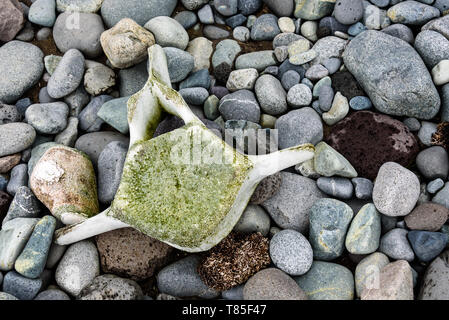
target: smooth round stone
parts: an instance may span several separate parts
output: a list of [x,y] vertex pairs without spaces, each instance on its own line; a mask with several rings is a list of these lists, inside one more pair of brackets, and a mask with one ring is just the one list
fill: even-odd
[[[382,32],[370,30],[362,33],[350,42],[344,51],[343,58],[346,67],[358,81],[367,93],[376,109],[390,115],[414,117],[420,119],[431,119],[438,113],[440,105],[439,96],[428,71],[417,52],[408,44]],[[382,78],[382,94],[377,90],[379,78]],[[407,92],[414,92],[412,100],[407,97]],[[398,77],[404,80],[398,83]]]
[[230,120],[245,120],[253,122],[258,124],[260,117],[260,108],[255,96],[251,91],[247,90],[240,90],[233,93],[227,95],[221,99],[219,106],[219,110],[225,121]]
[[338,22],[348,25],[353,24],[357,22],[362,19],[364,10],[363,9],[362,0],[338,0],[335,4],[334,15]]
[[129,144],[129,138],[123,135],[116,132],[106,131],[103,132],[96,132],[85,134],[79,137],[75,144],[75,148],[87,154],[95,167],[97,167],[98,160],[99,156],[103,150],[110,142],[115,141],[120,141]]
[[10,77],[0,77],[0,100],[4,103],[13,103],[18,99],[30,88],[38,82],[44,69],[43,58],[44,56],[41,50],[37,47],[31,44],[19,41],[10,41],[2,46],[0,49],[0,69],[4,75],[10,74]]
[[250,30],[247,28],[243,26],[239,26],[233,29],[233,38],[237,40],[242,42],[246,42],[249,41],[250,37]]
[[179,92],[185,101],[189,104],[198,105],[202,105],[209,96],[209,92],[205,88],[199,87],[195,87],[197,88],[186,88],[179,90]]
[[52,301],[63,300],[71,300],[69,296],[64,292],[62,290],[56,289],[48,289],[46,290],[41,292],[33,299],[36,300],[48,300]]
[[449,237],[447,234],[438,232],[420,231],[413,230],[408,233],[407,236],[413,249],[415,253],[417,258],[421,261],[426,262],[430,262],[442,252],[446,246],[449,239]]
[[100,37],[104,31],[103,21],[99,15],[91,13],[79,13],[65,12],[57,16],[53,29],[53,37],[56,45],[60,51],[64,53],[71,49],[77,49],[89,57],[97,57],[102,51],[100,41]]
[[299,232],[292,230],[282,230],[273,236],[270,242],[270,256],[274,265],[291,276],[299,276],[305,274],[311,267],[313,260],[313,253],[311,245],[305,237]]
[[288,47],[286,46],[283,46],[275,48],[274,53],[276,57],[276,59],[280,62],[281,62],[285,61],[288,57]]
[[317,173],[323,176],[330,177],[335,175],[348,178],[352,178],[357,177],[357,172],[347,160],[339,153],[334,149],[324,142],[320,142],[320,143],[316,145],[316,151],[314,159],[314,167]]
[[432,202],[434,202],[442,205],[449,209],[449,184],[447,181],[446,183],[442,189],[433,197]]
[[39,103],[48,103],[55,102],[58,100],[49,96],[47,89],[47,87],[43,87],[39,92]]
[[182,297],[205,296],[209,298],[217,297],[220,293],[206,286],[201,279],[198,273],[197,268],[201,259],[198,255],[189,255],[187,257],[177,261],[163,268],[156,276],[157,282],[157,286],[160,292],[168,294],[177,297]]
[[354,300],[354,277],[350,270],[345,267],[338,264],[320,261],[314,261],[310,270],[305,275],[295,278],[295,280],[299,286],[303,289],[307,296],[311,300]]
[[209,2],[206,0],[181,0],[182,3],[187,10],[193,10],[191,11],[201,8],[205,3]]
[[[144,61],[130,68],[120,70],[118,75],[120,96],[124,97],[133,95],[143,88],[148,79],[147,61]],[[175,66],[171,67],[174,69],[172,72],[175,76]],[[187,71],[183,71],[183,77],[186,72]],[[167,59],[170,57],[167,53]],[[85,103],[87,104],[90,100]],[[172,63],[175,64],[176,62]]]
[[429,193],[434,194],[436,193],[444,187],[444,181],[440,178],[433,180],[427,184],[427,188],[426,188]]
[[28,179],[27,169],[27,165],[25,164],[21,164],[17,165],[11,170],[10,177],[7,187],[7,192],[12,195],[16,195],[15,194],[20,187],[23,186],[27,185]]
[[278,79],[270,75],[263,75],[257,79],[255,86],[255,92],[261,108],[265,113],[272,115],[278,115],[286,112],[287,108],[286,93]]
[[213,121],[220,117],[220,113],[218,109],[219,104],[220,100],[214,95],[210,95],[206,100],[203,108],[204,114],[206,118]]
[[304,233],[308,230],[309,224],[309,210],[316,201],[326,196],[318,189],[314,180],[304,177],[300,175],[286,172],[281,172],[282,181],[279,189],[277,193],[269,199],[265,201],[262,205],[279,227],[286,229],[292,229]]
[[294,5],[293,1],[289,0],[263,0],[263,1],[276,15],[281,17],[283,16],[287,16],[287,17],[292,15],[294,7]]
[[260,271],[250,278],[246,283],[243,290],[243,296],[244,300],[308,300],[304,292],[292,278],[279,269],[273,268],[268,268]]
[[32,300],[37,294],[42,287],[43,282],[41,278],[35,279],[30,279],[22,276],[14,271],[10,271],[4,276],[3,287],[3,291],[21,300]]
[[64,98],[64,102],[69,106],[70,110],[70,116],[72,116],[77,117],[83,108],[88,104],[90,100],[90,96],[86,91],[84,87],[85,86],[79,86],[75,91]]
[[107,91],[116,84],[115,78],[115,74],[113,70],[103,65],[100,65],[95,67],[87,69],[84,78],[84,86],[87,92],[93,96],[96,96],[102,93]]
[[328,36],[337,36],[339,32],[340,33],[346,33],[348,29],[348,25],[341,24],[335,17],[329,16],[320,20],[318,28],[317,34],[319,38],[324,38]]
[[103,104],[113,99],[112,96],[105,95],[101,95],[92,99],[90,103],[82,110],[78,117],[79,121],[79,126],[81,130],[88,132],[92,132],[99,131],[104,121],[99,117],[98,118],[98,113]]
[[354,186],[355,191],[355,195],[357,199],[361,199],[364,200],[369,199],[372,197],[372,193],[374,185],[373,184],[369,179],[363,178],[354,178],[351,180]]
[[78,296],[83,288],[92,282],[96,276],[98,276],[100,272],[99,258],[96,246],[92,242],[85,240],[73,244],[67,249],[63,257],[59,263],[55,273],[55,279],[58,285],[65,291],[74,296]]
[[312,93],[309,87],[303,84],[298,84],[294,86],[288,91],[287,97],[287,101],[290,106],[294,108],[299,108],[310,105],[312,101]]
[[390,263],[383,268],[378,276],[377,285],[365,288],[361,294],[361,300],[414,300],[413,285],[413,270],[407,261],[401,260],[391,263]]
[[225,39],[227,40],[220,41],[217,45],[214,53],[212,57],[212,64],[213,68],[215,68],[223,63],[225,63],[230,66],[234,65],[234,60],[241,51],[241,48],[237,41],[229,39]]
[[81,291],[79,299],[82,300],[139,300],[142,298],[143,294],[141,287],[133,280],[121,278],[111,274],[106,274],[104,275],[98,276],[86,287]]
[[194,26],[198,21],[198,19],[195,13],[190,11],[182,11],[175,15],[174,19],[183,26],[184,29],[188,29]]
[[102,18],[109,29],[122,19],[126,17],[132,19],[141,25],[143,25],[154,17],[163,16],[170,16],[177,5],[177,0],[151,0],[147,1],[131,0],[125,2],[120,0],[104,0],[101,9]]
[[418,179],[414,173],[398,164],[393,162],[386,162],[380,169],[374,184],[373,195],[373,201],[377,209],[382,213],[389,216],[405,216],[411,212],[418,200],[420,193],[420,184]]
[[192,55],[187,52],[181,50],[177,48],[169,47],[165,47],[164,51],[167,57],[167,61],[168,69],[171,81],[175,83],[179,82],[187,78],[188,74],[193,70],[194,66],[194,59]]
[[414,132],[418,131],[421,127],[421,124],[418,119],[414,118],[406,118],[403,122],[409,129],[410,131]]
[[354,188],[350,180],[346,178],[336,177],[329,178],[327,177],[320,177],[317,181],[317,185],[320,190],[330,196],[340,199],[351,199],[354,191]]
[[208,70],[206,69],[202,69],[197,71],[190,74],[190,76],[179,84],[179,89],[189,88],[200,87],[207,89],[209,89],[211,85],[211,78]]
[[349,103],[350,107],[354,110],[358,111],[363,110],[367,110],[372,108],[372,104],[371,100],[367,97],[363,96],[357,96],[353,98],[349,101]]
[[281,79],[281,83],[285,90],[289,90],[300,82],[301,78],[300,74],[297,72],[293,70],[288,70],[290,71],[285,72],[282,77]]
[[214,24],[214,16],[211,5],[206,4],[208,5],[203,6],[197,13],[199,19],[202,24]]
[[60,102],[52,102],[54,103],[37,104],[31,105],[27,110],[25,114],[25,118],[28,123],[33,126],[38,133],[47,134],[56,134],[60,132],[66,128],[67,124],[67,118],[69,113],[69,109],[66,103]]
[[348,34],[355,37],[356,36],[362,32],[367,30],[366,26],[361,23],[362,22],[358,22],[352,25],[348,28]]
[[47,215],[40,220],[35,226],[33,231],[24,249],[15,262],[15,270],[22,275],[28,278],[34,279],[39,277],[43,271],[46,264],[48,254],[53,237],[53,234],[56,227],[56,219],[52,216]]
[[449,266],[446,261],[448,261],[449,257],[449,251],[446,251],[438,257],[434,259],[425,272],[421,290],[419,297],[420,300],[449,300]]
[[217,27],[213,25],[206,25],[203,29],[203,33],[206,38],[211,40],[215,40],[224,39],[230,36],[230,32],[224,29]]
[[415,40],[414,45],[415,48],[429,68],[432,68],[436,65],[442,60],[449,59],[449,40],[447,39],[441,34],[435,31],[429,30],[424,30],[418,34]]
[[329,75],[329,71],[322,65],[320,64],[316,64],[307,69],[305,76],[312,81],[317,81]]
[[311,108],[305,107],[298,110],[291,111],[277,119],[275,126],[279,133],[278,136],[279,149],[283,149],[306,143],[316,144],[323,139],[323,126],[319,115]]
[[270,41],[274,39],[276,35],[280,34],[281,32],[278,25],[278,21],[277,17],[271,14],[264,14],[259,16],[255,22],[251,29],[251,39],[254,41]]
[[278,65],[273,50],[266,50],[262,51],[257,51],[240,55],[235,62],[235,69],[245,69],[252,68],[256,69],[261,72],[268,67]]
[[426,23],[431,20],[440,16],[440,12],[437,8],[415,1],[405,1],[397,4],[390,8],[387,12],[388,17],[395,23],[400,23],[414,25],[422,25]]
[[441,60],[432,70],[433,82],[437,85],[443,85],[447,83],[449,83],[449,59],[445,60]]
[[378,285],[379,277],[382,269],[388,264],[389,264],[389,260],[387,256],[380,252],[376,252],[366,257],[357,264],[355,271],[355,283],[356,293],[357,297],[360,297],[364,289],[369,288],[367,289],[375,288],[376,285]]
[[360,111],[352,114],[331,128],[331,132],[327,139],[328,143],[350,161],[360,175],[360,176],[374,180],[378,173],[379,168],[386,162],[393,161],[407,167],[414,159],[419,150],[418,144],[415,138],[403,123],[385,115],[380,114],[367,111]]
[[254,89],[254,86],[259,75],[256,69],[241,69],[239,70],[235,70],[230,73],[226,86],[229,91],[233,92],[239,90],[245,89],[250,90]]
[[295,18],[300,18],[306,20],[316,20],[321,18],[331,13],[334,7],[335,2],[331,2],[324,0],[307,0],[300,2],[297,0],[295,0],[296,6],[294,12]]
[[47,89],[49,96],[56,99],[64,97],[76,90],[80,84],[83,78],[85,63],[84,57],[80,51],[76,49],[69,49],[64,55],[52,75],[47,85]]
[[341,120],[348,114],[349,110],[349,106],[348,99],[345,97],[339,92],[337,92],[334,97],[332,105],[330,110],[322,115],[323,120],[325,121],[327,125],[331,126],[335,124]]
[[231,16],[236,14],[238,9],[238,0],[215,0],[214,3],[215,9],[221,14],[225,16]]
[[325,68],[329,71],[329,74],[333,74],[339,70],[341,66],[341,60],[338,58],[329,58],[322,63]]
[[426,121],[422,121],[421,123],[421,127],[418,132],[418,137],[421,143],[422,143],[426,146],[431,146],[432,135],[437,131],[437,124],[430,122]]
[[0,125],[0,157],[10,155],[15,153],[20,152],[28,148],[32,145],[35,140],[36,136],[36,132],[34,128],[28,124],[24,123],[17,122],[13,123],[4,124]]
[[313,97],[319,97],[320,91],[321,93],[322,88],[327,87],[331,87],[332,89],[332,81],[330,77],[323,77],[325,78],[321,79],[313,85],[313,89],[312,93]]
[[282,33],[287,33],[289,32],[294,33],[296,28],[295,29],[295,24],[293,20],[291,18],[287,17],[280,17],[278,21],[278,25]]
[[128,145],[120,141],[113,141],[106,146],[101,153],[98,159],[98,197],[100,202],[108,204],[111,203],[119,186],[128,147]]
[[346,232],[353,216],[353,211],[348,205],[338,200],[328,198],[317,200],[310,209],[310,219],[309,240],[312,246],[314,258],[327,261],[332,260],[340,256],[343,252]]
[[367,254],[372,253],[378,249],[381,232],[381,219],[380,215],[373,204],[370,203],[362,207],[352,221],[347,234],[345,243],[348,251],[353,254]]
[[323,86],[319,91],[319,107],[322,111],[326,112],[330,110],[332,106],[332,103],[334,99],[334,92],[331,86]]
[[389,257],[396,260],[400,260],[413,261],[415,256],[413,251],[407,239],[407,235],[408,231],[404,229],[400,228],[396,228],[391,230],[382,236],[380,243],[379,251],[385,254]]
[[125,135],[129,132],[129,128],[127,116],[127,104],[129,97],[120,98],[111,100],[106,102],[101,106],[99,112],[98,110],[97,116],[110,125]]
[[37,0],[32,3],[29,10],[28,17],[29,21],[35,24],[48,27],[52,27],[54,25],[56,18],[56,5],[55,0]]
[[163,47],[174,47],[182,50],[186,49],[189,42],[189,37],[186,31],[181,24],[174,19],[164,16],[160,16],[152,19],[147,22],[144,27],[150,31],[154,36],[156,40],[156,43]]
[[238,26],[244,25],[247,20],[247,17],[241,14],[237,14],[225,20],[226,24],[233,29]]
[[449,162],[448,155],[445,149],[439,146],[435,146],[425,149],[419,153],[416,159],[416,164],[418,168],[421,173],[426,179],[431,180],[439,178],[446,179],[449,171]]
[[317,41],[318,39],[317,35],[318,23],[315,21],[305,21],[301,26],[301,30],[300,30],[302,35],[311,41]]
[[[291,44],[295,47],[298,45],[301,47],[307,46],[309,49],[310,45],[303,36],[294,33],[288,32],[290,33],[281,33],[276,36],[273,40],[273,48],[275,49],[279,47],[285,47],[283,46],[289,47]],[[300,43],[293,45],[294,42],[298,41],[302,40]]]
[[263,208],[257,205],[248,205],[239,220],[235,226],[233,230],[237,232],[243,233],[247,233],[260,232],[263,236],[267,236],[270,228],[270,218]]
[[243,15],[248,16],[255,13],[261,8],[262,4],[262,0],[238,0],[238,9]]
[[41,211],[40,203],[39,202],[30,189],[26,186],[20,186],[17,190],[11,203],[8,210],[7,214],[3,220],[2,225],[11,220],[18,218],[35,218],[39,216]]
[[412,46],[415,41],[415,40],[413,32],[409,27],[403,24],[393,24],[381,30],[381,31],[394,37],[398,38],[407,42]]

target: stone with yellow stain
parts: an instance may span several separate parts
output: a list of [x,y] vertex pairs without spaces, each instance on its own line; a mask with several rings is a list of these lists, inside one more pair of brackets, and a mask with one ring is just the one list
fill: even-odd
[[109,60],[114,67],[123,69],[130,67],[143,61],[147,56],[147,49],[156,42],[152,33],[139,25],[133,20],[128,18],[124,18],[117,23],[114,27],[102,33],[100,40],[104,51]]
[[47,215],[40,220],[35,226],[33,231],[24,249],[15,262],[15,268],[18,273],[28,278],[35,279],[39,277],[43,271],[45,266],[49,250],[51,245],[56,224],[56,220],[54,217]]
[[338,200],[327,198],[316,201],[310,210],[309,240],[313,248],[314,258],[327,261],[332,260],[342,255],[344,247],[346,232],[353,217],[353,211],[348,205]]
[[325,16],[330,14],[333,10],[335,5],[336,0],[295,0],[296,6],[294,12],[295,17],[307,20],[317,20]]
[[345,267],[338,264],[320,261],[314,261],[310,270],[304,275],[294,278],[297,283],[310,300],[354,300],[354,277],[350,270]]
[[353,254],[368,254],[376,251],[379,246],[381,231],[381,220],[380,215],[373,204],[370,203],[363,206],[352,221],[346,237],[346,247],[349,252]]
[[59,145],[52,147],[45,152],[35,166],[30,179],[30,185],[32,190],[38,199],[49,209],[52,214],[66,224],[72,224],[77,223],[97,214],[99,210],[96,181],[94,170],[91,162],[87,155],[75,149]]

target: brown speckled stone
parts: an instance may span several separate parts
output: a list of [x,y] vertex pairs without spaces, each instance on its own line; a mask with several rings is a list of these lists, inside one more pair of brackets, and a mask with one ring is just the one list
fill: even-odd
[[8,172],[15,166],[20,162],[21,158],[21,154],[20,153],[16,153],[18,154],[15,154],[3,157],[0,158],[0,173],[6,173]]
[[298,285],[295,280],[279,269],[273,268],[269,268],[260,271],[248,280],[244,287],[243,292],[244,300],[309,300],[304,292]]
[[267,177],[262,180],[257,187],[254,192],[250,200],[250,204],[260,204],[264,202],[269,199],[277,193],[281,185],[282,178],[279,172],[275,174]]
[[132,228],[124,228],[104,233],[96,237],[96,241],[100,256],[101,267],[103,272],[116,274],[136,280],[141,280],[151,277],[156,269],[160,268],[167,261],[169,254],[173,251],[171,247]]
[[428,202],[418,206],[408,215],[404,219],[406,224],[409,229],[415,230],[434,231],[438,231],[444,224],[447,220],[449,216],[449,210],[445,207],[441,205],[434,203]]
[[337,72],[332,75],[331,74],[332,86],[335,92],[339,92],[349,100],[356,96],[364,96],[366,95],[358,83],[352,75],[352,74],[346,71],[340,71],[342,72]]
[[418,142],[403,123],[388,116],[368,111],[358,111],[347,117],[331,128],[331,130],[326,140],[330,145],[344,156],[354,167],[361,177],[368,178],[372,180],[376,178],[379,168],[386,162],[395,162],[406,167],[412,163],[419,151]]

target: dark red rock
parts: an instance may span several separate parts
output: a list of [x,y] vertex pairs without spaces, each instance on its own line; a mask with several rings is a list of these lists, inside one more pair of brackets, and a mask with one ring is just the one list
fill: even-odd
[[22,28],[25,21],[21,5],[17,0],[2,0],[0,3],[0,40],[5,42],[13,40],[17,34]]
[[339,92],[349,100],[356,96],[366,96],[363,90],[355,79],[350,72],[344,71],[341,72],[337,72],[332,75],[331,74],[332,86],[335,92]]
[[408,228],[412,230],[437,231],[440,230],[447,220],[449,216],[449,210],[445,207],[441,205],[432,202],[428,202],[420,205],[413,210],[410,214],[406,216],[404,220]]
[[413,162],[419,150],[418,143],[414,136],[403,123],[388,116],[368,111],[360,111],[352,114],[332,127],[325,141],[339,152],[352,164],[359,174],[359,176],[375,180],[379,169],[385,162],[393,161],[404,166],[408,166]]
[[12,199],[12,198],[8,193],[1,191],[0,192],[0,222],[3,221],[4,217],[5,217],[7,212],[9,208],[10,203]]

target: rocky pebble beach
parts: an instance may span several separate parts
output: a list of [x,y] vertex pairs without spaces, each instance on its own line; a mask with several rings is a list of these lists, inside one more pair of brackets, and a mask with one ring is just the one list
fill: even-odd
[[[0,300],[162,300],[185,299],[265,300],[449,300],[449,0],[34,0],[1,0],[0,11]],[[315,145],[314,157],[261,180],[248,203],[240,203],[243,212],[223,241],[207,251],[188,253],[130,227],[109,231],[65,246],[55,243],[57,230],[96,216],[111,205],[119,188],[132,139],[128,108],[152,75],[147,49],[160,45],[168,67],[169,82],[207,128],[222,138],[230,128],[243,139],[258,131],[277,138],[271,152],[305,144]],[[152,135],[158,137],[184,126],[184,120],[164,112]],[[254,154],[247,141],[233,144],[241,153]],[[199,188],[192,184],[189,195],[193,197]],[[269,148],[265,140],[257,151]]]

